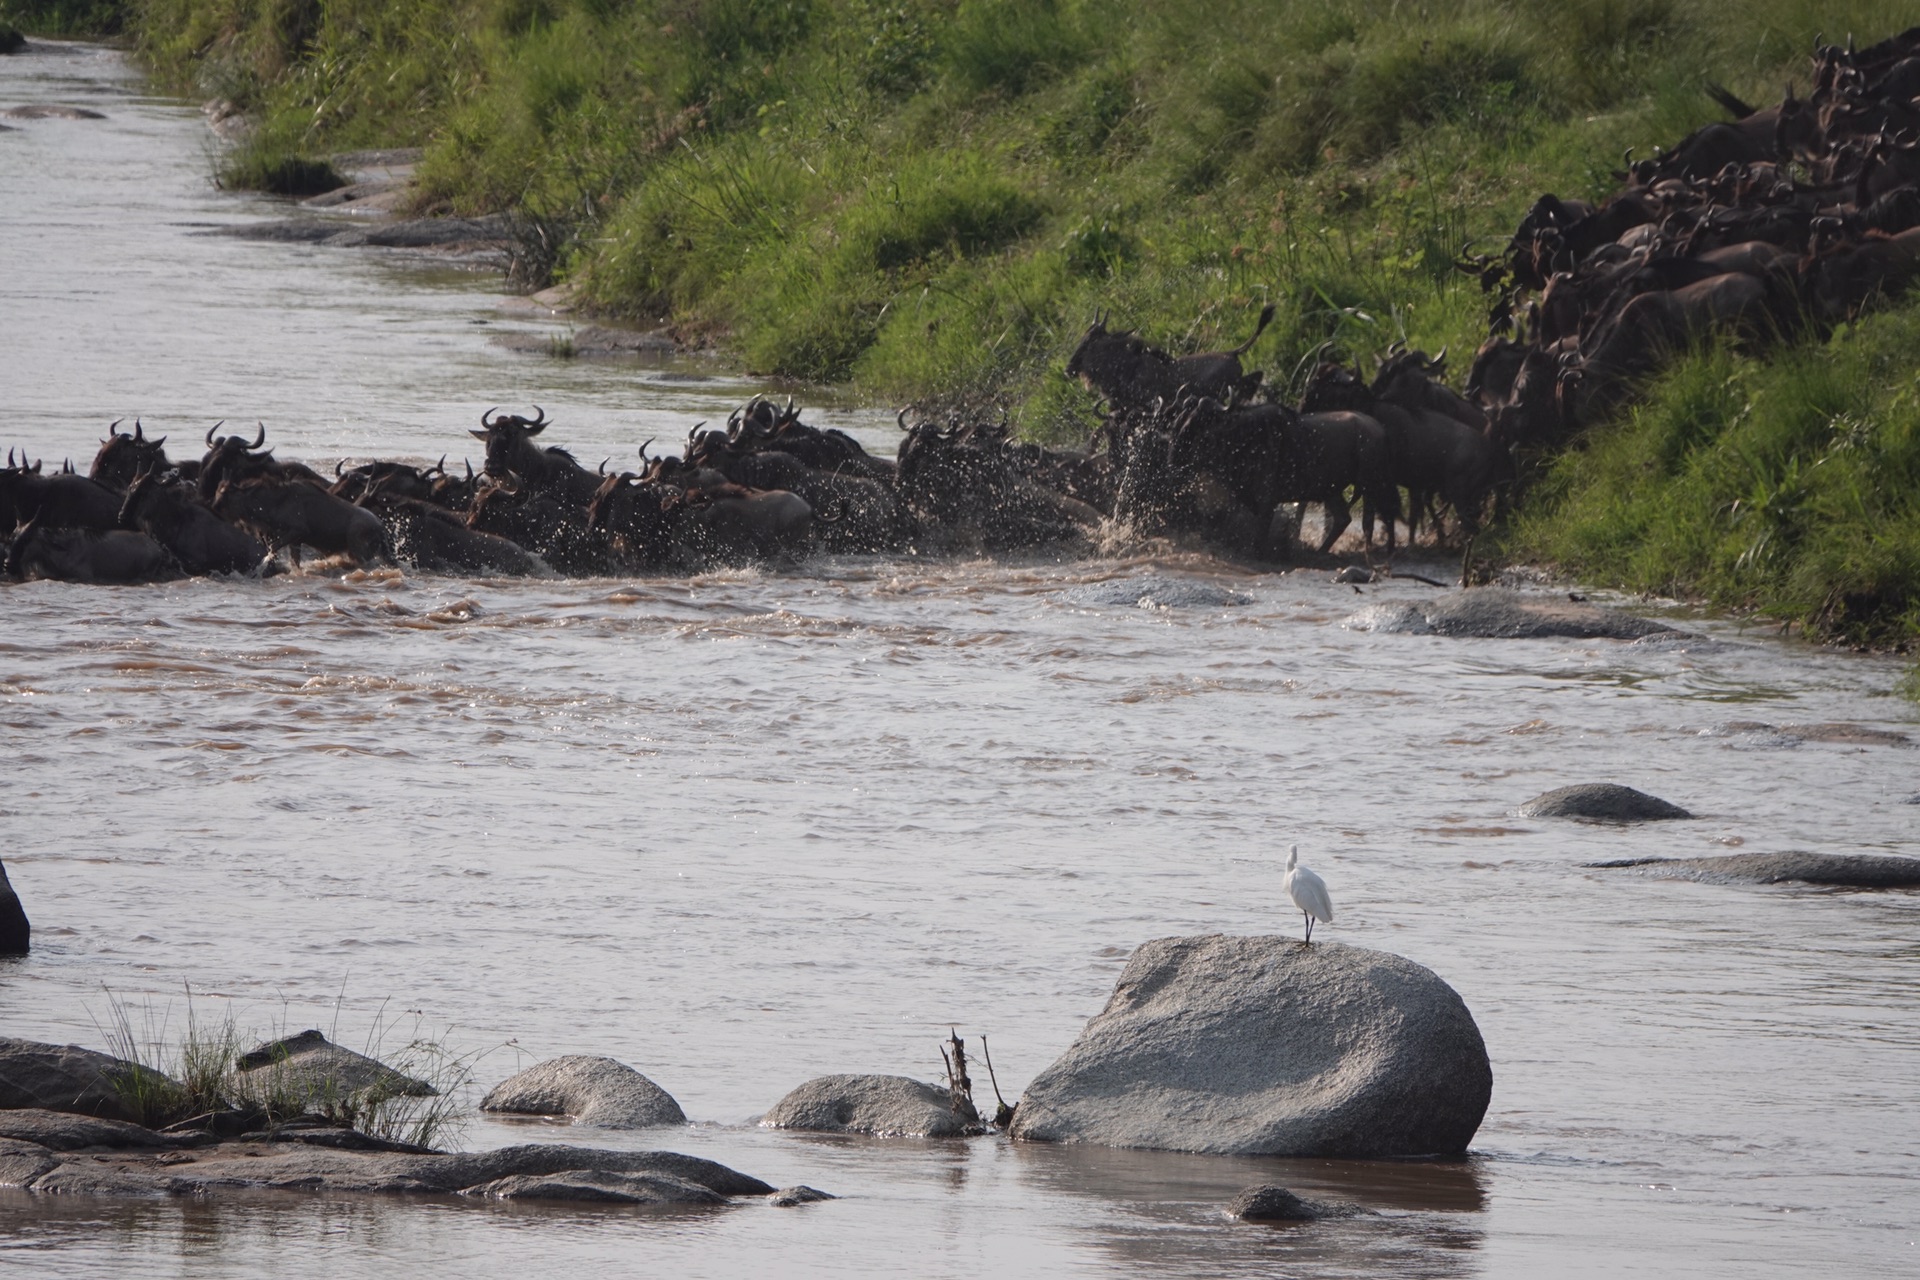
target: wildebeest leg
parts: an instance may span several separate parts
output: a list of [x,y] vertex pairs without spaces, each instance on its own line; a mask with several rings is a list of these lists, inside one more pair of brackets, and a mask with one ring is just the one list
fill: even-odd
[[1323,554],[1327,553],[1351,524],[1352,519],[1350,506],[1343,494],[1336,492],[1328,495],[1322,501],[1324,526],[1323,535],[1319,550]]

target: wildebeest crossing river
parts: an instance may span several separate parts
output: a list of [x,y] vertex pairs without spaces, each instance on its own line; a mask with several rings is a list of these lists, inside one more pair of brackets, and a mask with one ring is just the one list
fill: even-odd
[[[1193,1275],[1904,1274],[1913,1266],[1914,896],[1787,887],[1747,888],[1612,875],[1582,862],[1732,851],[1914,852],[1915,714],[1890,692],[1900,667],[1669,611],[1687,633],[1641,640],[1474,640],[1343,627],[1364,606],[1423,601],[1434,589],[1401,581],[1354,590],[1317,571],[1254,574],[1214,560],[846,557],[786,568],[518,582],[338,568],[113,590],[41,581],[0,587],[0,854],[37,927],[33,955],[0,963],[5,1033],[102,1046],[109,997],[183,1031],[187,1008],[263,1031],[322,1026],[350,1045],[415,1010],[491,1083],[556,1053],[611,1054],[666,1085],[696,1122],[683,1133],[584,1138],[681,1149],[844,1197],[809,1209],[672,1217],[258,1196],[222,1202],[92,1202],[0,1192],[1,1245],[50,1277],[129,1267],[196,1278],[302,1266],[342,1276],[648,1271],[675,1274],[1189,1274]],[[13,250],[0,344],[9,354],[9,442],[55,460],[137,413],[151,432],[242,412],[311,464],[394,451],[429,461],[486,405],[546,405],[588,462],[729,410],[761,387],[698,364],[546,362],[490,345],[493,330],[539,326],[498,312],[491,277],[420,261],[191,235],[198,225],[277,215],[269,203],[209,189],[196,110],[148,96],[114,55],[44,46],[0,65],[4,101],[85,104],[105,120],[36,120],[0,137],[0,199]],[[1476,1015],[1494,1062],[1494,1103],[1462,1165],[1231,1160],[971,1142],[809,1141],[749,1121],[809,1075],[870,1070],[936,1077],[946,1027],[987,1034],[1009,1097],[1066,1047],[1138,942],[1165,934],[1278,932],[1298,925],[1278,885],[1289,843],[1327,879],[1340,912],[1322,936],[1407,954],[1453,983]],[[1593,779],[1637,785],[1701,815],[1691,822],[1607,828],[1512,816],[1536,792]],[[1379,1210],[1378,1216],[1273,1231],[1229,1225],[1219,1206],[1258,1180]],[[891,416],[830,404],[819,419],[883,444]],[[476,1120],[470,1146],[526,1140],[527,1127]]]

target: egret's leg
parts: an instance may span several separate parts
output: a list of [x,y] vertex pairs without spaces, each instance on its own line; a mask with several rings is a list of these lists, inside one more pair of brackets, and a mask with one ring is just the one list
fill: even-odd
[[1311,913],[1307,912],[1303,912],[1303,917],[1305,924],[1305,943],[1310,946],[1313,921]]

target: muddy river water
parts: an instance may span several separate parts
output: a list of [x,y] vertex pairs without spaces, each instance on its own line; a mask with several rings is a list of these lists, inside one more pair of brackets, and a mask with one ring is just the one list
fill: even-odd
[[[156,1039],[211,1018],[263,1033],[319,1026],[355,1048],[430,1035],[476,1060],[477,1087],[558,1053],[610,1054],[648,1073],[696,1119],[686,1131],[620,1136],[473,1120],[467,1146],[541,1139],[680,1148],[842,1196],[830,1204],[667,1215],[259,1195],[215,1204],[0,1195],[0,1270],[43,1277],[326,1275],[783,1275],[1910,1276],[1920,1269],[1920,895],[1664,882],[1580,868],[1596,858],[1751,851],[1920,852],[1920,751],[1896,743],[1812,740],[1761,727],[1838,722],[1920,737],[1893,661],[1819,651],[1734,622],[1677,613],[1683,641],[1473,641],[1348,629],[1356,608],[1433,588],[1335,586],[1324,569],[1255,575],[1193,555],[1064,562],[851,560],[675,580],[489,582],[339,571],[132,589],[0,584],[0,854],[37,927],[32,956],[0,963],[0,1033],[102,1046],[116,1005]],[[21,120],[0,136],[5,444],[83,466],[113,417],[195,441],[214,418],[263,422],[284,457],[461,456],[481,409],[539,402],[589,463],[726,412],[756,385],[699,362],[570,362],[504,351],[490,336],[541,322],[501,309],[498,276],[397,256],[198,235],[209,226],[285,215],[279,204],[211,188],[206,125],[192,105],[153,97],[116,54],[45,44],[0,64],[0,104],[69,103],[106,118]],[[1495,1068],[1494,1101],[1466,1162],[1451,1164],[1240,1160],[1009,1145],[808,1139],[752,1124],[789,1087],[828,1071],[936,1076],[946,1028],[987,1035],[1008,1097],[1067,1046],[1141,940],[1169,934],[1295,930],[1278,883],[1289,842],[1328,880],[1339,913],[1326,938],[1405,953],[1455,985],[1481,1024]],[[1695,810],[1697,821],[1607,829],[1513,818],[1514,806],[1548,787],[1600,779],[1635,785]],[[1230,1225],[1219,1206],[1257,1180],[1367,1205],[1377,1216],[1278,1230]],[[890,442],[886,414],[846,407],[809,415]]]

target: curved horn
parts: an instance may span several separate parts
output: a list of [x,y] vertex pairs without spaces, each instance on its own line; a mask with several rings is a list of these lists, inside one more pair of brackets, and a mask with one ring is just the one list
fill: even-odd
[[653,443],[656,438],[651,437],[639,447],[638,456],[643,464],[647,464],[651,461],[648,456],[648,448]]
[[259,428],[256,439],[253,443],[247,446],[248,451],[259,450],[264,443],[265,437],[264,423],[258,423]]
[[499,406],[496,405],[482,413],[481,417],[482,427],[490,430],[495,424],[495,416],[499,411]]
[[474,482],[474,473],[469,459],[463,457],[463,465],[465,469],[466,477],[466,483],[470,485]]
[[336,461],[334,472],[337,480],[343,478],[342,474],[342,470],[344,463],[344,459]]
[[536,420],[525,424],[525,428],[530,435],[539,433],[548,423],[544,410],[537,404],[533,406],[536,412]]
[[905,420],[907,409],[903,408],[896,413],[896,422],[899,429],[904,432],[911,431]]
[[224,420],[220,420],[210,427],[206,435],[205,440],[208,447],[211,448],[215,446],[214,436],[214,432],[224,425]]
[[136,441],[145,442],[143,431],[143,425],[140,419],[136,418],[136,424],[133,435]]
[[597,469],[599,475],[604,478],[606,475],[606,467],[610,460],[610,456],[604,459]]
[[109,439],[115,438],[119,435],[117,428],[123,419],[118,419],[110,423],[109,432]]

